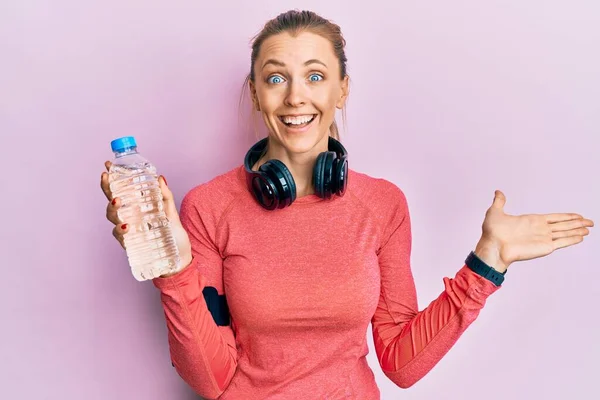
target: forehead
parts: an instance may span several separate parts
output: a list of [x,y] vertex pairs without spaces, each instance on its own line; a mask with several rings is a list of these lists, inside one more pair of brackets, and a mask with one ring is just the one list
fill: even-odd
[[300,33],[295,37],[286,32],[272,36],[263,42],[257,62],[257,68],[262,68],[263,63],[269,59],[275,59],[286,64],[301,64],[310,59],[318,59],[326,63],[328,66],[336,60],[332,45],[328,40],[321,36],[313,33],[304,31]]

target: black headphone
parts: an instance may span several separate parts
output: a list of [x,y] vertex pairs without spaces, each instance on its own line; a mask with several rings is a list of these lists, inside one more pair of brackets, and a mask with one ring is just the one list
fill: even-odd
[[[268,210],[280,209],[291,205],[296,198],[296,187],[292,175],[284,163],[276,159],[269,160],[260,166],[257,172],[251,169],[264,153],[268,142],[268,138],[264,138],[252,146],[246,154],[244,161],[246,180],[248,188],[262,207]],[[328,146],[329,151],[320,153],[316,161],[313,172],[314,189],[318,196],[325,199],[329,199],[335,194],[341,197],[346,193],[348,174],[348,154],[343,145],[337,140],[329,136]]]

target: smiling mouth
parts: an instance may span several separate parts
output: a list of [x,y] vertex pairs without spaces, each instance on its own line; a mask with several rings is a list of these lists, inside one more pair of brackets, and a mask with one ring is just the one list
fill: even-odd
[[288,127],[293,128],[302,128],[307,126],[313,122],[316,118],[316,114],[312,114],[314,115],[309,115],[301,117],[297,117],[295,118],[283,116],[279,116],[279,120]]

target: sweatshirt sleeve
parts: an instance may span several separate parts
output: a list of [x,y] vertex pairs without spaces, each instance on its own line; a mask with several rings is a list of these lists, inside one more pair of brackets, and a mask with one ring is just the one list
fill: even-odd
[[463,263],[453,279],[443,277],[444,291],[422,311],[418,310],[416,291],[410,264],[411,248],[411,224],[407,201],[402,191],[394,185],[389,196],[384,197],[389,200],[386,212],[387,218],[382,231],[382,238],[378,253],[381,277],[381,286],[379,302],[372,320],[374,344],[380,365],[385,375],[401,388],[408,388],[425,376],[441,359],[450,349],[468,327],[477,317],[487,298],[500,287],[472,271]]
[[222,258],[215,242],[216,228],[219,217],[211,210],[203,209],[203,204],[212,200],[200,198],[197,191],[192,191],[183,198],[180,213],[181,221],[190,238],[193,258],[192,264],[179,273],[167,278],[154,278],[153,283],[159,289],[168,331],[168,341],[172,363],[178,373],[193,390],[206,399],[216,399],[225,391],[235,372],[237,365],[237,352],[234,334],[229,322],[228,313],[224,319],[222,314],[227,311],[224,295],[222,271]]

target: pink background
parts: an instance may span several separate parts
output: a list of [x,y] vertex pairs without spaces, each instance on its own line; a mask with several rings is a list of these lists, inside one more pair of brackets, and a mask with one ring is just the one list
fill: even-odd
[[[395,181],[407,195],[413,219],[413,265],[421,309],[441,292],[443,276],[453,276],[479,238],[482,220],[497,188],[506,193],[508,214],[578,212],[600,223],[599,154],[600,98],[600,7],[596,1],[501,0],[487,1],[303,1],[66,1],[8,0],[0,5],[0,132],[2,136],[1,179],[4,228],[1,234],[3,261],[0,397],[7,399],[191,399],[196,398],[170,365],[164,320],[157,290],[149,283],[137,283],[130,274],[123,251],[112,236],[99,183],[104,161],[112,157],[109,141],[121,135],[136,135],[142,152],[164,173],[178,200],[194,186],[236,166],[255,137],[249,123],[248,102],[238,107],[242,83],[249,67],[249,41],[266,20],[290,8],[309,8],[340,24],[347,39],[351,85],[347,128],[341,136],[351,155],[351,168]],[[384,399],[577,399],[600,399],[596,364],[600,356],[598,310],[600,290],[598,267],[599,232],[593,232],[582,244],[510,268],[504,288],[491,298],[478,319],[434,370],[408,391],[397,388],[383,376],[376,360],[369,328],[370,359]]]

